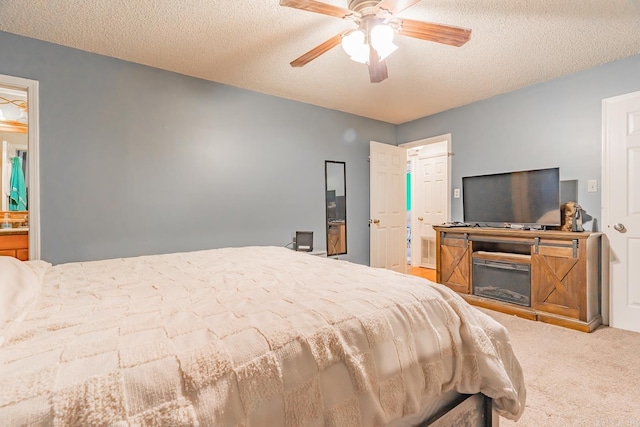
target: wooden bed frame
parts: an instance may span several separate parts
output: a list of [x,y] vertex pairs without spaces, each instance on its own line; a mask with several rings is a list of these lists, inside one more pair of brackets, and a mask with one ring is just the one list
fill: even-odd
[[420,424],[420,427],[499,427],[499,416],[493,408],[493,403],[491,399],[481,393],[470,395],[462,395],[448,407],[444,408],[433,416]]

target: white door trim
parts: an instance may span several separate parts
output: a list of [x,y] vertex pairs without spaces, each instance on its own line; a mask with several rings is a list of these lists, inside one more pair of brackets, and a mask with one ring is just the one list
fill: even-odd
[[609,257],[610,249],[608,235],[613,232],[609,226],[611,222],[610,202],[611,188],[613,184],[610,179],[610,170],[609,166],[610,158],[610,143],[607,132],[607,113],[610,104],[628,99],[640,96],[640,91],[603,99],[602,102],[602,151],[601,155],[602,161],[601,168],[602,172],[601,181],[602,185],[601,204],[601,211],[603,239],[602,252],[603,256],[602,265],[601,309],[602,312],[603,324],[609,325],[612,308],[611,293],[611,280],[610,261]]
[[28,137],[29,197],[28,201],[29,221],[29,260],[39,260],[41,255],[40,236],[40,191],[39,186],[40,182],[39,173],[39,105],[38,92],[39,90],[38,81],[17,77],[4,75],[0,74],[0,85],[27,91],[28,121]]
[[451,150],[451,134],[450,133],[427,138],[400,144],[398,145],[399,147],[410,148],[436,143],[444,141],[447,141],[447,149],[449,153]]

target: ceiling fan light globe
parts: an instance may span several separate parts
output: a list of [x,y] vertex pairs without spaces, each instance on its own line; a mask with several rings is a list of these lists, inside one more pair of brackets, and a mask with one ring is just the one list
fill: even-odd
[[350,59],[356,62],[362,63],[365,64],[369,62],[369,57],[370,51],[369,46],[363,43],[364,44],[359,45],[353,55],[350,56]]
[[394,31],[390,26],[383,24],[378,24],[371,29],[370,36],[372,47],[377,50],[383,49],[387,46],[393,45]]
[[350,56],[354,56],[357,52],[360,46],[364,44],[365,36],[363,32],[359,30],[355,30],[347,34],[342,37],[341,45],[344,51]]

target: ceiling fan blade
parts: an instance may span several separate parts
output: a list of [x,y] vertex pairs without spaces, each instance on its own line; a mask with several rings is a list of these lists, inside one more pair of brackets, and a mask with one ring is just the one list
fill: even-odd
[[471,31],[470,29],[456,27],[405,19],[397,19],[401,26],[398,32],[400,35],[436,42],[458,47],[464,45],[470,39]]
[[350,30],[345,30],[322,43],[299,57],[289,64],[293,67],[301,67],[305,65],[331,49],[341,43],[342,36]]
[[280,0],[280,5],[289,7],[318,13],[341,18],[345,18],[349,16],[353,16],[358,18],[362,16],[359,13],[343,8],[329,4],[313,0]]
[[397,14],[403,11],[417,3],[422,0],[383,0],[375,6],[375,10],[374,8],[375,13],[382,9],[389,11],[392,14]]
[[388,75],[386,63],[384,60],[380,61],[377,53],[371,46],[370,51],[369,69],[370,79],[371,83],[378,83],[388,78]]

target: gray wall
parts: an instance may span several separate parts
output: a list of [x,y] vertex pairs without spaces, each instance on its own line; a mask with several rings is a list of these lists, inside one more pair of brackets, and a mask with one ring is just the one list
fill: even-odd
[[286,245],[296,230],[313,230],[316,247],[325,248],[324,160],[346,161],[347,182],[348,255],[343,258],[368,265],[369,257],[368,215],[369,207],[369,140],[396,143],[394,125],[193,78],[14,35],[0,32],[0,73],[40,81],[41,234],[42,258],[54,263],[233,246],[258,245]]
[[[368,141],[401,143],[452,132],[453,159],[452,188],[460,187],[462,176],[503,171],[560,166],[562,180],[578,180],[578,201],[594,218],[600,215],[600,193],[586,193],[587,179],[601,179],[601,99],[640,89],[640,55],[407,123],[394,125],[180,75],[56,45],[0,32],[0,73],[40,81],[40,137],[42,258],[55,263],[230,246],[288,244],[295,230],[313,230],[317,247],[324,247],[324,160],[347,161],[348,255],[343,258],[368,265],[369,255],[368,225],[369,187]],[[462,219],[462,199],[452,199],[452,219]]]
[[[601,176],[602,117],[601,104],[602,99],[640,90],[640,56],[635,56],[581,72],[529,87],[400,125],[397,132],[398,143],[403,143],[447,133],[452,133],[452,188],[461,188],[462,176],[551,167],[560,167],[561,180],[577,180],[578,193],[577,202],[596,220],[587,224],[588,229],[600,229],[601,194],[600,190]],[[452,220],[462,220],[462,199],[452,199]],[[591,179],[598,179],[598,193],[587,193],[587,182]]]

